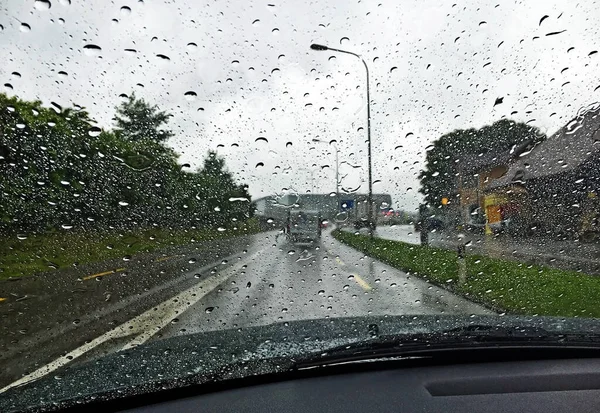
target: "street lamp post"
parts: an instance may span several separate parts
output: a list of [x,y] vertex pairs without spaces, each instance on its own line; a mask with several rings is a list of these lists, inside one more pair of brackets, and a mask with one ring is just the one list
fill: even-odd
[[367,124],[367,133],[368,155],[368,207],[369,211],[368,215],[369,219],[368,223],[370,236],[373,238],[375,222],[373,214],[372,172],[372,162],[371,139],[371,126],[370,103],[369,78],[369,70],[366,61],[359,55],[355,53],[318,44],[311,44],[310,49],[318,51],[326,51],[328,50],[351,55],[360,59],[365,67],[366,73]]
[[[335,174],[336,186],[336,201],[337,205],[336,210],[336,214],[339,213],[340,203],[339,182],[339,150],[337,146],[337,143],[333,142],[334,146],[336,155],[336,170]],[[315,142],[324,143],[328,143],[324,141],[316,138],[315,138],[311,141]]]

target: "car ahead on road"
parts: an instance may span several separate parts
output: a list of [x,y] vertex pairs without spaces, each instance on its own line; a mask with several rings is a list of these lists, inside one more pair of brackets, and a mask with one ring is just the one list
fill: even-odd
[[85,362],[64,367],[35,381],[5,390],[0,396],[0,411],[7,413],[25,411],[98,411],[163,412],[181,411],[264,412],[277,411],[302,412],[397,411],[401,405],[409,411],[447,412],[452,411],[477,411],[484,405],[486,412],[520,412],[597,411],[600,394],[600,325],[593,320],[499,316],[406,315],[402,316],[372,316],[294,321],[244,329],[242,340],[238,328],[178,336],[145,344]]

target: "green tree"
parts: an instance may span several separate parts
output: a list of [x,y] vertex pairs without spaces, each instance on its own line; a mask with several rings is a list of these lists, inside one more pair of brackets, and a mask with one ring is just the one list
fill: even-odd
[[512,147],[527,143],[535,145],[546,139],[546,135],[536,128],[523,123],[519,123],[511,120],[504,119],[478,129],[456,130],[442,136],[434,141],[432,149],[427,152],[425,167],[419,175],[421,183],[420,192],[425,195],[426,202],[435,206],[439,205],[441,199],[457,192],[457,175],[459,171],[459,161],[468,162],[471,155],[474,162],[479,154],[484,155],[492,152],[499,154],[510,151]]
[[142,99],[139,99],[132,93],[127,100],[116,108],[116,114],[114,118],[117,127],[115,133],[126,140],[134,141],[148,140],[161,143],[175,135],[169,129],[162,129],[168,122],[171,115],[164,111],[160,111],[156,105],[151,105]]
[[200,210],[204,212],[199,218],[211,226],[228,226],[235,225],[235,223],[250,218],[253,212],[250,205],[250,197],[247,186],[237,184],[230,173],[225,169],[225,160],[217,155],[215,151],[209,151],[208,155],[205,159],[203,167],[199,170],[198,193],[196,196],[199,202]]

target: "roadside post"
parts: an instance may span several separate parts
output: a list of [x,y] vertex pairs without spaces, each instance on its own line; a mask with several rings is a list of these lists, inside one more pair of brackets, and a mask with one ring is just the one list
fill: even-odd
[[464,238],[461,233],[459,236],[459,242],[457,250],[458,277],[458,284],[463,286],[466,282],[467,275],[466,268],[466,244],[463,239]]
[[428,241],[429,221],[427,217],[427,209],[426,205],[421,204],[419,207],[418,227],[420,234],[420,243],[423,247],[428,245]]

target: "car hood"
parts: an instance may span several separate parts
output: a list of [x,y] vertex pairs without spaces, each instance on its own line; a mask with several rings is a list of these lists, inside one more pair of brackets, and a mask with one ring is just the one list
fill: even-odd
[[382,336],[414,335],[441,332],[472,325],[539,328],[557,334],[586,332],[600,335],[600,323],[592,319],[584,320],[540,317],[474,316],[438,316],[377,316],[296,321],[249,328],[224,330],[179,336],[155,341],[93,360],[77,364],[76,361],[35,381],[8,390],[0,395],[0,411],[46,410],[66,407],[95,400],[110,399],[149,393],[192,384],[199,384],[262,375],[287,372],[293,369],[298,359],[313,355],[317,358],[326,350],[361,343],[373,338],[373,331]]

